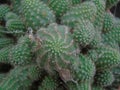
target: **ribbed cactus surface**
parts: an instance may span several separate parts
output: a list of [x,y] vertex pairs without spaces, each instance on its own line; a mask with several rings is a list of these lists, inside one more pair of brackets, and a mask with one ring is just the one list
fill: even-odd
[[[0,90],[119,90],[120,82],[120,22],[120,18],[116,17],[117,5],[119,2],[119,0],[4,0],[0,1]],[[115,6],[116,10],[113,15],[112,7]]]

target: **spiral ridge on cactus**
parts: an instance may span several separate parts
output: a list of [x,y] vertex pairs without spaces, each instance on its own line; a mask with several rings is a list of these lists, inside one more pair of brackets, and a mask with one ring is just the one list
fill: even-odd
[[[58,64],[62,67],[67,67],[68,65],[66,64],[70,64],[70,63],[73,58],[72,56],[76,56],[74,55],[76,52],[76,51],[75,47],[73,43],[73,39],[70,37],[69,28],[66,26],[62,25],[58,25],[54,23],[52,24],[51,24],[47,27],[49,28],[41,28],[38,32],[38,34],[41,40],[42,40],[42,44],[38,54],[39,57],[38,62],[39,63],[41,64],[41,62],[44,66],[44,63],[51,63],[55,65],[56,66],[55,64],[57,63]],[[44,61],[44,62],[42,61],[43,59]]]

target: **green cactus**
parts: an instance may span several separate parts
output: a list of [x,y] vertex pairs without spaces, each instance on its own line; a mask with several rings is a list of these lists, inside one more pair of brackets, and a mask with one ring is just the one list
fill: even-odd
[[11,47],[12,46],[10,46],[0,49],[0,63],[10,63],[10,61],[8,55],[10,51]]
[[106,0],[106,8],[109,9],[113,6],[117,4],[119,1],[120,0]]
[[112,6],[117,5],[119,0],[3,0],[2,3],[0,1],[0,90],[118,90],[120,83],[120,19],[110,12]]
[[21,4],[21,0],[11,0],[12,8],[13,12],[17,13],[19,15],[21,11],[20,12]]
[[39,0],[22,0],[21,3],[21,10],[22,16],[24,19],[25,23],[27,27],[31,27],[34,29],[32,30],[37,30],[38,29],[42,26],[46,26],[46,25],[55,21],[55,17],[53,13],[48,6],[41,1]]
[[49,77],[46,76],[42,82],[42,84],[40,85],[38,90],[57,90],[57,83],[52,77],[48,76]]
[[73,61],[74,53],[75,55],[76,51],[75,46],[74,46],[72,37],[70,36],[71,34],[69,32],[69,28],[66,26],[62,25],[58,25],[54,23],[52,24],[51,24],[47,27],[49,28],[41,28],[38,32],[38,34],[41,40],[42,40],[42,44],[40,49],[38,53],[38,58],[37,62],[39,63],[42,68],[43,66],[43,65],[48,63],[49,64],[53,64],[51,65],[47,65],[49,66],[44,65],[47,67],[50,66],[49,69],[50,69],[52,65],[53,68],[51,69],[56,69],[55,67],[57,62],[57,65],[58,63],[60,67],[67,67],[70,62]]
[[110,42],[116,41],[119,45],[120,43],[120,25],[114,25],[112,29],[108,32],[105,34],[104,34],[106,37],[106,42],[107,42],[110,41],[108,42],[112,41]]
[[91,0],[95,3],[97,10],[97,11],[94,22],[94,27],[95,25],[96,30],[100,30],[101,31],[103,26],[104,18],[105,10],[106,4],[105,6],[106,2],[105,0]]
[[92,90],[104,90],[102,87],[98,86],[92,86]]
[[91,48],[95,48],[101,46],[102,40],[101,32],[96,30],[95,33],[95,35],[93,39],[90,43],[89,45]]
[[32,44],[33,43],[30,39],[29,37],[25,36],[26,37],[21,37],[18,42],[19,43],[11,48],[11,53],[10,51],[9,56],[11,64],[16,65],[24,65],[29,64],[33,61],[31,61],[32,57],[32,52],[31,48],[33,47]]
[[119,87],[120,81],[120,63],[118,66],[112,69],[113,74],[115,79],[111,86],[112,86],[112,87],[117,89]]
[[5,14],[9,12],[10,11],[10,7],[8,5],[4,4],[3,4],[1,5],[0,6],[0,20],[1,22],[4,18]]
[[49,6],[54,12],[57,18],[58,16],[60,19],[60,15],[61,16],[69,9],[70,5],[70,1],[68,0],[50,0],[48,4]]
[[77,23],[75,28],[73,32],[73,36],[76,42],[78,42],[80,45],[85,46],[89,44],[93,39],[95,35],[95,30],[93,25],[90,21],[86,20],[82,21],[79,21],[79,23]]
[[68,90],[77,90],[78,88],[78,87],[77,83],[75,83],[71,81],[70,81],[66,83],[67,85]]
[[[0,74],[0,84],[7,76],[7,74]],[[0,90],[1,90],[1,89],[0,88]]]
[[6,22],[6,26],[7,30],[6,33],[18,34],[22,34],[21,33],[23,34],[25,31],[25,26],[23,22],[21,20],[17,19],[11,19]]
[[82,55],[81,54],[79,60],[74,61],[73,66],[73,72],[74,78],[82,82],[85,81],[91,80],[94,76],[95,74],[95,66],[93,62],[88,58]]
[[81,0],[71,0],[71,1],[73,5],[79,4],[83,1]]
[[67,83],[68,89],[69,90],[91,90],[91,82],[89,81],[84,81],[86,82],[78,83],[78,84],[71,82]]
[[83,82],[79,84],[79,90],[91,90],[91,82],[89,81],[85,82]]
[[103,32],[107,32],[111,30],[113,26],[113,15],[110,13],[105,13],[104,22]]
[[61,19],[63,24],[69,25],[70,27],[74,27],[74,24],[80,20],[82,20],[86,19],[92,21],[94,20],[96,13],[97,12],[96,7],[94,3],[90,1],[85,1],[87,2],[82,3],[79,5],[73,7],[69,9],[66,13],[66,15],[65,13]]
[[13,40],[9,38],[0,38],[0,49],[5,47],[11,44],[13,44]]
[[12,12],[8,12],[5,16],[4,18],[6,22],[7,21],[11,19],[19,19],[19,16],[16,14]]
[[116,66],[120,63],[120,53],[116,50],[112,48],[103,46],[104,47],[100,47],[96,49],[97,52],[99,56],[98,57],[97,62],[96,60],[95,64],[98,70],[103,70],[110,69]]
[[[28,88],[29,88],[34,80],[38,79],[39,78],[41,74],[40,73],[40,69],[35,65],[28,65],[30,66],[18,67],[17,67],[11,71],[9,75],[0,83],[0,86],[1,90],[21,90],[21,88],[23,88],[22,90],[28,90],[24,88]],[[36,77],[33,77],[34,76]]]
[[111,85],[114,80],[114,76],[113,76],[112,72],[111,72],[108,70],[100,72],[98,72],[96,73],[95,78],[95,84],[101,86],[106,86]]

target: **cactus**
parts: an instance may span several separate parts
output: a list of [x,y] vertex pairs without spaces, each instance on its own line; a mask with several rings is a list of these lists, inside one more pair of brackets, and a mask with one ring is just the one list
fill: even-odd
[[70,1],[68,0],[50,0],[48,4],[49,6],[54,12],[56,16],[56,17],[60,17],[61,16],[69,9],[70,5]]
[[111,41],[111,42],[116,41],[119,45],[120,43],[120,25],[114,25],[113,27],[108,33],[104,34],[107,38],[106,37],[106,42]]
[[[73,39],[70,37],[69,28],[67,26],[54,24],[51,24],[47,27],[49,28],[41,28],[38,32],[38,34],[41,40],[42,40],[42,44],[38,54],[39,58],[38,57],[38,62],[39,64],[43,64],[44,66],[45,62],[47,64],[48,62],[56,66],[55,63],[58,63],[61,67],[65,67],[69,66],[66,64],[70,64],[70,63],[73,58],[72,55],[73,57],[76,51],[75,47],[73,43]],[[42,61],[40,60],[44,60],[44,62]],[[55,67],[54,68],[55,70]]]
[[113,6],[117,4],[119,1],[120,0],[106,0],[106,8],[109,9]]
[[103,32],[107,32],[111,30],[113,26],[113,15],[110,13],[105,13],[104,22]]
[[22,13],[22,16],[24,19],[26,26],[31,27],[34,29],[32,30],[37,30],[38,29],[42,26],[46,26],[46,25],[55,21],[55,17],[53,13],[50,9],[49,7],[39,0],[22,0],[21,3],[21,9],[20,9]]
[[7,21],[11,19],[19,19],[19,16],[16,14],[12,12],[8,12],[5,16],[4,18],[6,22]]
[[95,33],[95,35],[93,39],[90,43],[89,45],[91,48],[95,48],[101,46],[102,39],[101,32],[99,31],[95,31],[94,35]]
[[74,69],[73,74],[74,75],[76,75],[73,77],[76,77],[74,78],[82,82],[85,81],[91,80],[94,76],[95,74],[95,66],[93,62],[88,58],[82,55],[80,55],[80,59],[77,61],[78,60],[74,61],[73,66],[73,71]]
[[97,74],[95,76],[95,84],[99,85],[100,86],[106,86],[111,85],[114,80],[114,75],[113,77],[112,71],[111,73],[108,69],[107,71],[97,72]]
[[79,84],[79,90],[91,90],[91,82],[89,81],[87,82],[83,82]]
[[10,51],[11,47],[10,45],[9,47],[7,47],[0,49],[0,63],[10,63],[10,61],[8,55]]
[[112,69],[113,74],[115,79],[111,86],[111,89],[112,87],[117,89],[119,87],[120,81],[120,65],[118,65],[118,66]]
[[7,21],[6,24],[7,31],[5,32],[9,33],[18,34],[20,33],[20,34],[25,32],[25,27],[24,23],[20,20],[16,19],[11,19]]
[[96,13],[97,12],[96,7],[94,3],[90,1],[88,1],[83,3],[82,3],[79,5],[73,7],[69,9],[66,13],[66,14],[63,15],[62,19],[61,19],[63,24],[69,25],[70,27],[74,27],[74,24],[80,20],[82,20],[86,19],[92,21],[93,21],[94,17],[95,17]]
[[91,82],[90,81],[86,81],[84,82],[76,84],[71,82],[70,82],[66,85],[68,85],[68,90],[91,90]]
[[120,63],[120,58],[119,60],[120,56],[120,53],[116,50],[112,48],[108,47],[103,47],[99,48],[96,50],[99,56],[98,57],[97,62],[96,60],[95,64],[98,70],[103,70],[110,69],[116,66]]
[[55,80],[53,79],[51,78],[53,77],[48,76],[47,78],[46,76],[42,82],[43,83],[39,86],[39,90],[56,90],[57,88],[57,84]]
[[0,84],[7,76],[7,74],[0,74]]
[[[40,74],[39,69],[36,65],[28,65],[30,66],[21,67],[17,67],[10,72],[9,76],[8,76],[4,79],[2,83],[0,83],[0,86],[1,90],[21,90],[24,86],[24,89],[22,89],[23,90],[27,90],[25,88],[30,88],[27,86],[30,86],[34,80],[38,78],[39,76],[40,78]],[[37,76],[33,78],[32,76]]]
[[94,22],[94,27],[95,25],[96,30],[102,30],[104,19],[105,10],[106,4],[105,6],[106,2],[105,0],[91,0],[95,3],[97,10],[97,11]]
[[21,0],[11,0],[12,8],[13,12],[17,13],[19,16],[20,12]]
[[2,4],[0,0],[0,90],[118,90],[120,82],[120,72],[119,68],[120,64],[120,19],[114,15],[111,11],[111,7],[117,4],[119,0],[2,0]]
[[16,65],[22,65],[31,64],[29,63],[33,61],[31,61],[32,56],[32,52],[31,48],[32,42],[29,38],[30,37],[24,36],[26,37],[22,37],[19,39],[19,43],[11,48],[11,53],[10,51],[9,56],[11,64]]
[[71,1],[73,5],[79,4],[83,1],[81,0],[71,0]]
[[1,5],[0,6],[0,20],[1,22],[4,18],[5,14],[9,12],[10,10],[9,6],[5,4]]
[[104,90],[102,87],[98,86],[92,86],[92,90]]
[[83,20],[85,21],[82,21],[76,24],[76,26],[73,32],[73,36],[76,42],[78,42],[80,45],[85,46],[89,44],[93,39],[95,35],[95,32],[93,24],[89,21],[87,20]]
[[13,40],[8,38],[0,38],[0,49],[5,47],[11,44],[13,44]]

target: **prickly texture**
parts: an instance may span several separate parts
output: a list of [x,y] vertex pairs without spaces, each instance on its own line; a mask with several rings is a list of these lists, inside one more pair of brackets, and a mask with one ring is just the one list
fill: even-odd
[[69,82],[67,83],[68,89],[69,90],[91,90],[91,82],[89,81],[84,81],[86,82],[79,83]]
[[106,2],[105,0],[92,0],[96,6],[97,10],[97,11],[94,22],[94,27],[95,25],[96,30],[100,30],[101,31],[103,26],[104,16],[105,10],[106,4],[105,6]]
[[113,70],[112,71],[115,79],[111,86],[117,89],[119,87],[120,81],[120,63],[117,67],[113,68]]
[[[41,40],[42,40],[42,44],[40,49],[38,53],[38,60],[37,60],[41,67],[43,67],[40,65],[46,65],[44,66],[50,69],[52,66],[54,70],[56,65],[62,67],[67,67],[70,62],[73,61],[73,57],[76,52],[76,50],[74,46],[72,37],[70,36],[69,29],[67,26],[62,25],[58,25],[54,23],[52,24],[51,24],[47,27],[49,28],[41,28],[38,32],[38,34]],[[50,65],[51,64],[53,65]]]
[[96,60],[95,64],[98,70],[103,70],[110,69],[116,66],[120,63],[120,53],[116,50],[110,47],[108,47],[102,46],[104,47],[100,47],[96,49],[97,52],[99,56],[98,57],[97,62]]
[[89,45],[91,48],[95,48],[101,46],[102,39],[101,32],[96,30],[94,34],[94,37],[92,41],[91,41]]
[[111,85],[114,80],[114,76],[113,76],[112,72],[111,72],[108,70],[100,72],[98,72],[96,73],[95,78],[95,84],[101,86],[106,86]]
[[10,10],[9,6],[5,4],[1,4],[3,5],[0,5],[0,20],[1,22],[4,18],[5,14],[9,12]]
[[69,8],[70,6],[70,1],[68,0],[50,0],[48,4],[50,8],[54,11],[55,15],[58,17],[62,16]]
[[91,82],[89,80],[88,82],[84,82],[80,83],[78,87],[79,87],[79,90],[91,90]]
[[92,90],[104,90],[102,87],[98,86],[92,86]]
[[6,22],[7,21],[11,19],[19,19],[19,17],[16,13],[10,12],[8,12],[5,16],[4,18]]
[[21,0],[11,0],[12,8],[13,12],[17,13],[19,16],[20,12],[21,4]]
[[61,19],[63,24],[69,25],[70,27],[74,27],[74,24],[80,20],[82,20],[86,19],[91,21],[95,19],[94,18],[96,13],[96,8],[95,4],[89,1],[85,1],[87,2],[84,2],[79,5],[75,6],[71,8],[69,8],[71,9],[67,11],[66,14],[63,15],[62,19]]
[[116,41],[119,45],[120,43],[120,25],[114,25],[112,29],[108,32],[105,34],[104,35],[106,36],[106,40],[105,41],[107,42],[110,41],[108,42],[112,41],[110,42]]
[[48,6],[41,1],[39,0],[22,0],[21,3],[21,8],[22,16],[24,20],[27,27],[32,27],[34,31],[35,30],[40,29],[38,28],[42,26],[46,26],[46,25],[55,21],[55,17],[53,13]]
[[79,4],[83,1],[81,0],[71,0],[71,1],[73,5]]
[[112,6],[116,5],[119,1],[120,0],[106,0],[106,9],[110,9]]
[[93,39],[95,35],[95,30],[93,25],[90,21],[86,20],[82,21],[79,21],[79,23],[77,23],[75,28],[73,32],[73,37],[77,43],[78,42],[80,45],[84,46],[88,45]]
[[9,54],[10,62],[14,65],[25,65],[31,63],[29,62],[33,62],[31,61],[32,55],[32,49],[31,51],[32,46],[32,42],[29,37],[25,36],[23,37],[21,37],[18,44],[12,47],[11,52]]
[[9,38],[0,38],[0,49],[5,47],[11,44],[13,44],[13,40]]
[[50,76],[46,76],[42,82],[42,84],[40,85],[38,90],[57,90],[57,84],[55,80],[51,77]]
[[81,54],[79,59],[74,61],[73,66],[73,72],[74,78],[80,81],[86,81],[90,80],[94,77],[95,71],[95,66],[93,62],[88,58],[82,55]]
[[[21,88],[23,88],[22,90],[28,90],[24,88],[30,88],[29,87],[32,83],[32,82],[40,77],[40,69],[35,65],[28,65],[30,66],[18,67],[17,67],[11,71],[9,75],[0,83],[0,86],[1,90],[21,90]],[[36,77],[33,77],[34,76]]]
[[0,74],[0,84],[7,76],[7,74],[2,74],[4,73]]
[[26,32],[25,31],[25,26],[23,22],[21,20],[17,19],[11,19],[7,21],[6,24],[7,31],[5,32],[9,33],[18,34]]
[[110,13],[105,13],[104,21],[103,32],[107,32],[111,30],[113,26],[113,15]]
[[10,46],[0,49],[0,63],[10,63],[10,61],[8,55],[10,51],[11,47],[12,46]]

